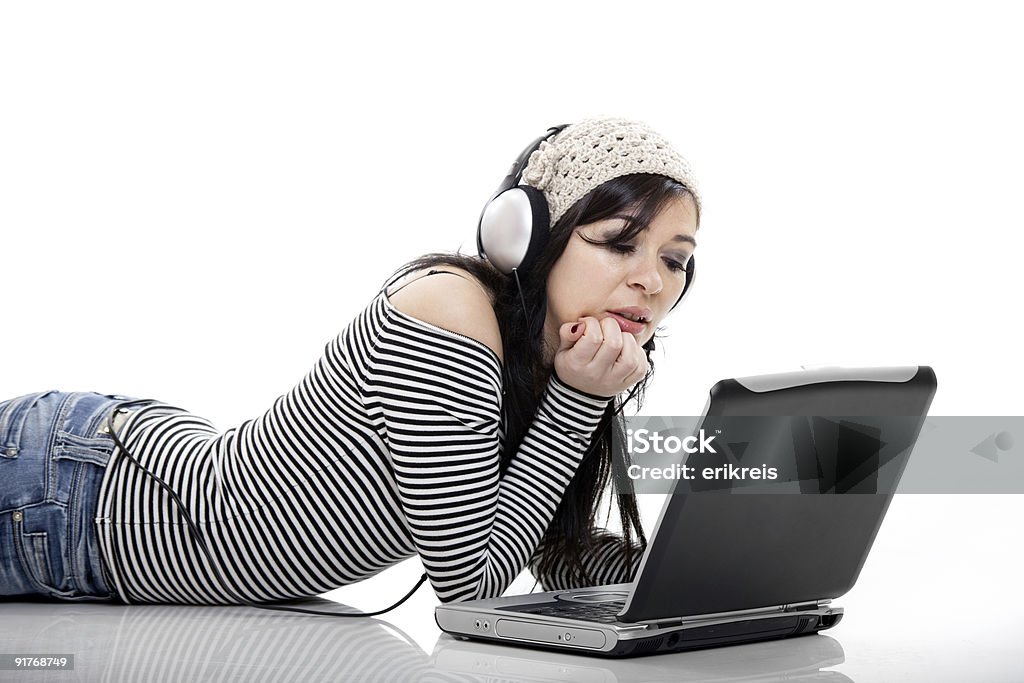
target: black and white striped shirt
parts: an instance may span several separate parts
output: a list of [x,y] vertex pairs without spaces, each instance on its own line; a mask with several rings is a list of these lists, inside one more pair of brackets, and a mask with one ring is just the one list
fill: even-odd
[[[392,307],[385,293],[392,282],[332,341],[307,375],[263,414],[225,431],[183,409],[157,402],[134,412],[119,433],[127,450],[175,490],[204,536],[220,571],[234,592],[256,602],[316,595],[371,576],[417,553],[438,597],[442,602],[499,596],[532,558],[609,400],[580,392],[552,375],[534,421],[504,475],[498,476],[501,441],[501,368],[496,354],[481,342],[417,319]],[[96,520],[101,552],[118,598],[125,602],[237,603],[223,588],[170,497],[132,463],[115,452],[103,481]],[[627,580],[619,552],[599,547],[589,559],[603,584]],[[558,573],[539,578],[546,589],[557,588]]]

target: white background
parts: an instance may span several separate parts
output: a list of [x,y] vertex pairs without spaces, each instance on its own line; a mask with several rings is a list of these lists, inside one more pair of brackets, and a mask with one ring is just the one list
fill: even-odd
[[[474,251],[475,218],[515,154],[548,126],[602,113],[642,119],[664,134],[692,162],[701,184],[704,206],[695,291],[668,322],[645,414],[698,414],[714,380],[810,365],[932,365],[939,379],[934,415],[1021,415],[1020,317],[1024,158],[1020,23],[1005,4],[811,3],[512,3],[507,5],[176,2],[178,3],[6,3],[0,11],[0,398],[51,388],[153,397],[190,409],[225,429],[263,412],[310,369],[327,343],[361,310],[392,271],[416,255],[437,250]],[[844,600],[850,616],[878,626],[911,586],[914,600],[947,603],[954,615],[976,601],[1019,606],[1021,496],[898,496],[856,588]],[[415,559],[364,584],[331,595],[368,609],[396,600],[421,571]],[[429,650],[437,632],[428,613],[435,599],[425,590],[393,616]],[[984,624],[994,633],[1024,633],[1021,618],[1008,608]],[[645,519],[654,522],[661,500],[643,500]],[[1003,457],[1022,457],[1023,435]]]

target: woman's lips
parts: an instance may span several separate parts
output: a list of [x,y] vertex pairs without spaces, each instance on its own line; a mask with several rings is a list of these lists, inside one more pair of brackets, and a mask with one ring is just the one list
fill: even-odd
[[613,318],[618,324],[623,332],[631,334],[640,334],[646,326],[646,323],[632,321],[620,315],[613,312],[609,312],[609,316]]

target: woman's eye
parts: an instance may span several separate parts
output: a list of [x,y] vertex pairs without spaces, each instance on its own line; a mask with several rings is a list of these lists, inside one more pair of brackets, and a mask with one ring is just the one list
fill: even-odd
[[[635,245],[627,243],[617,242],[608,242],[603,245],[613,252],[622,255],[635,253],[637,249]],[[685,272],[686,266],[684,263],[672,258],[665,258],[664,262],[672,272]]]

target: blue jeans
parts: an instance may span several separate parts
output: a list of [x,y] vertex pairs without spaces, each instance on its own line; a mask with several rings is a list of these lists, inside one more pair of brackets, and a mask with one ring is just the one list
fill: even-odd
[[105,427],[108,417],[130,397],[86,392],[44,391],[0,402],[0,600],[7,596],[42,596],[65,600],[116,600],[100,557],[95,521],[100,485],[115,444]]

